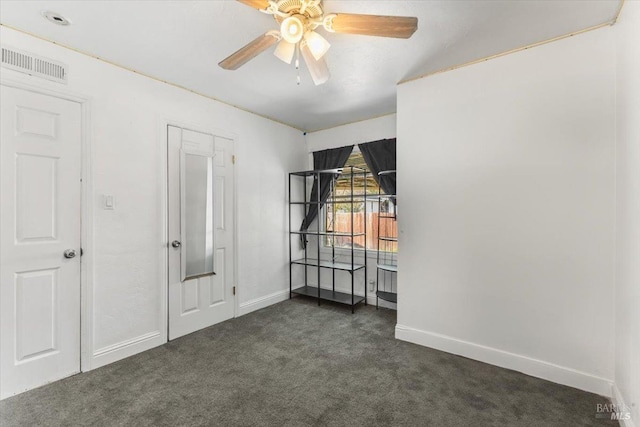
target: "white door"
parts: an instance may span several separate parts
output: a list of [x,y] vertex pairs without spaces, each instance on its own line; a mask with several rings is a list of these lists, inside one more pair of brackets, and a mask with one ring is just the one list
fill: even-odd
[[173,339],[234,317],[235,308],[234,285],[234,206],[233,141],[215,136],[168,125],[168,136],[169,274],[169,339]]
[[80,372],[80,304],[81,172],[81,106],[77,103],[28,91],[1,86],[0,190],[0,398],[4,398],[73,374]]

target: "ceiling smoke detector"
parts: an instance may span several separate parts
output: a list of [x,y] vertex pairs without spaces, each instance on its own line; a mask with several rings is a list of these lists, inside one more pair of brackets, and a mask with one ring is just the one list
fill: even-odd
[[55,12],[51,11],[43,11],[41,15],[49,21],[57,25],[66,26],[71,25],[71,21],[63,16]]

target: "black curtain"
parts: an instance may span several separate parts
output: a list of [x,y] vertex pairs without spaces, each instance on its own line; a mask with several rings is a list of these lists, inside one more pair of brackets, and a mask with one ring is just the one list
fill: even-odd
[[359,144],[358,146],[369,169],[372,173],[375,180],[385,193],[389,195],[396,195],[396,174],[377,176],[380,171],[396,170],[396,138],[392,139],[387,139],[366,143]]
[[[330,173],[328,174],[320,174],[320,181],[319,186],[317,180],[318,175],[315,175],[312,189],[309,201],[314,202],[318,201],[318,191],[320,195],[320,204],[310,204],[301,226],[300,231],[306,231],[317,216],[319,210],[327,199],[331,189],[331,180],[339,175]],[[322,170],[342,168],[348,159],[353,149],[353,145],[339,148],[319,151],[313,153],[314,163],[314,170]],[[306,246],[306,239],[302,234],[301,239],[304,248]]]

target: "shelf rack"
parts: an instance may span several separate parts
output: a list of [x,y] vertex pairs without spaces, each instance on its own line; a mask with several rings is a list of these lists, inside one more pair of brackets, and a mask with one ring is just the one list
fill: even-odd
[[[368,172],[358,167],[348,166],[338,169],[316,170],[293,172],[289,174],[289,262],[290,299],[296,294],[316,298],[319,306],[322,300],[349,305],[353,314],[356,305],[362,302],[366,305],[367,261],[366,232],[354,232],[355,204],[362,204],[366,219],[366,179]],[[328,208],[332,211],[334,221],[338,204],[347,205],[351,215],[350,230],[338,232],[324,229],[321,225]],[[299,206],[303,208],[303,218],[308,208],[314,205],[318,206],[315,230],[292,230],[292,212],[294,207]],[[320,198],[320,191],[317,192],[317,199],[308,201],[308,184],[310,179],[319,184],[321,180],[330,179],[330,198],[323,203]],[[336,261],[336,238],[343,238],[350,242],[349,259],[344,262]],[[336,291],[336,272],[348,272],[351,277],[351,293]],[[348,178],[351,191],[349,195],[336,195],[334,191],[339,177]],[[292,183],[294,179],[303,179],[303,201],[292,200]],[[304,284],[298,288],[293,286],[293,269],[304,267]],[[305,242],[302,258],[293,259],[293,242],[299,240],[301,235]],[[363,178],[364,190],[362,195],[354,195],[354,179],[359,176]],[[330,259],[322,259],[321,242],[325,238],[331,246]],[[315,236],[317,256],[313,257],[309,255],[309,243],[306,236]],[[363,278],[362,294],[356,293],[356,273],[362,271]],[[332,280],[330,284],[323,284],[321,280],[322,269],[331,271]],[[355,237],[362,237],[364,241],[364,249],[355,251]],[[314,268],[317,275],[317,286],[308,284]]]
[[[376,263],[376,308],[378,308],[378,300],[382,299],[393,303],[397,303],[397,259],[390,250],[394,243],[397,247],[398,236],[389,236],[381,234],[383,221],[397,221],[397,216],[396,195],[390,195],[382,194],[381,188],[377,198],[378,204],[378,239]],[[396,170],[380,171],[378,176],[395,175]],[[380,284],[380,276],[384,278],[382,290]],[[386,205],[385,214],[383,215],[383,205]],[[383,228],[388,231],[388,226]],[[389,284],[386,283],[389,278]]]

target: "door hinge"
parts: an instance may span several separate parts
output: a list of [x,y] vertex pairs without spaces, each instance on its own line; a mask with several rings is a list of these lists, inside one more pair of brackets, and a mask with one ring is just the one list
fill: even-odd
[[235,297],[236,293],[236,286],[233,286],[233,294]]
[[236,156],[234,155],[232,155],[232,164],[235,164],[236,162]]

